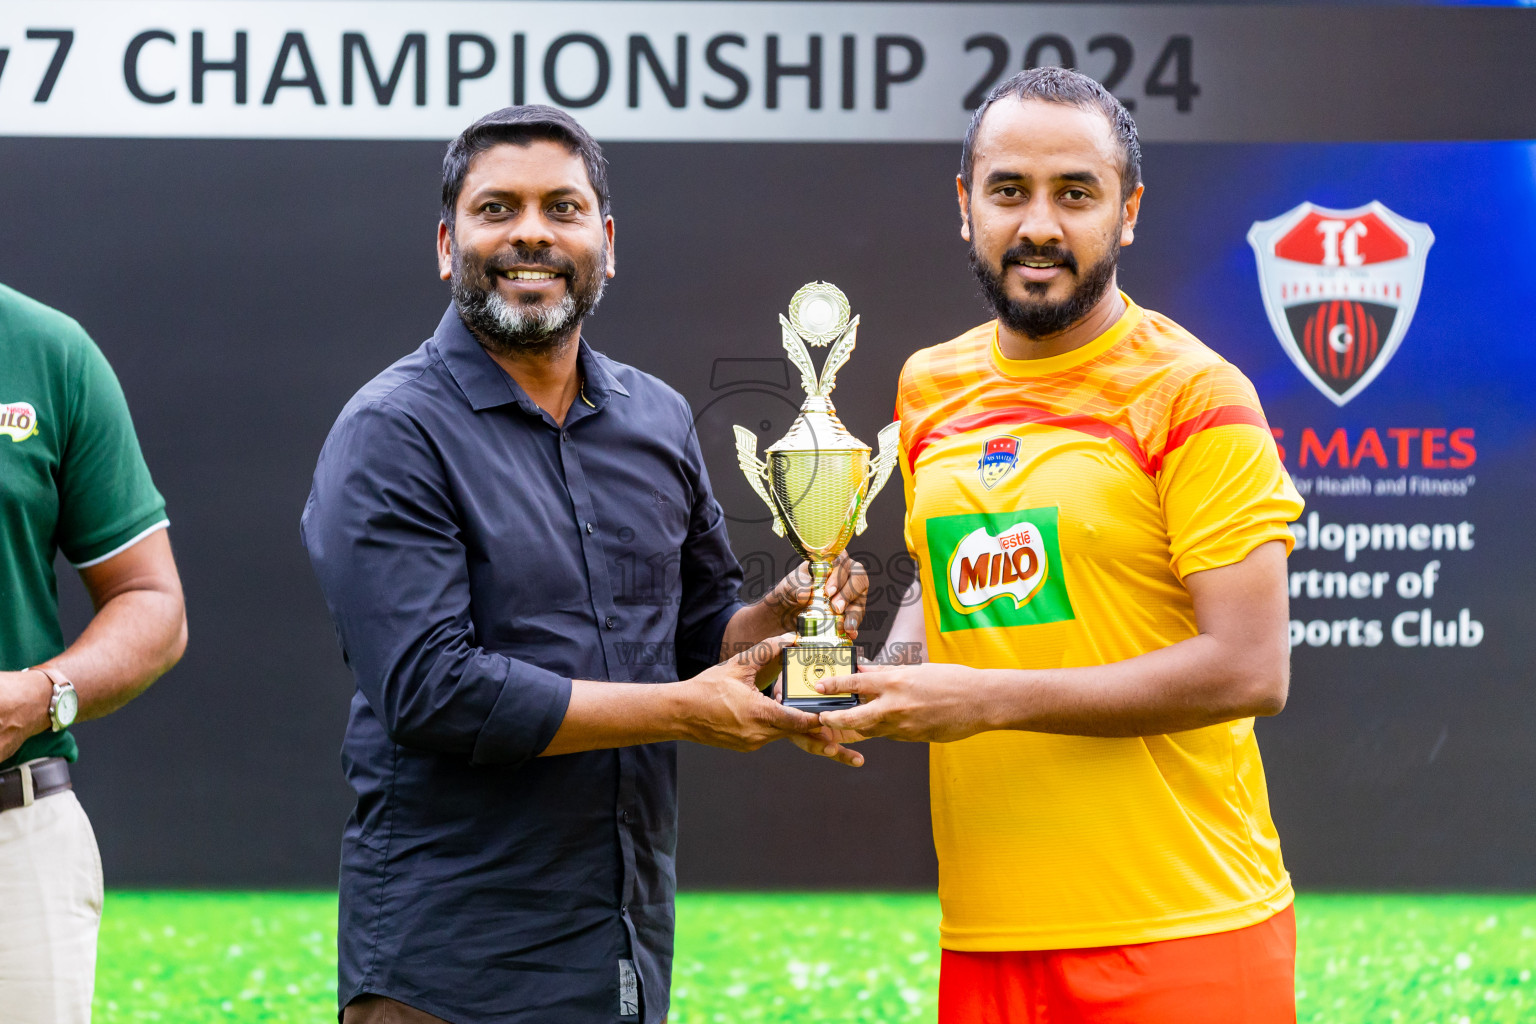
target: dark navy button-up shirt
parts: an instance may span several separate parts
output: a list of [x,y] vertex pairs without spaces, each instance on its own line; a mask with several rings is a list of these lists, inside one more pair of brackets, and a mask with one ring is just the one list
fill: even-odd
[[581,345],[582,393],[558,427],[485,352],[450,307],[433,337],[360,390],[342,412],[321,452],[301,529],[356,684],[342,758],[358,802],[344,832],[340,886],[339,996],[342,1006],[363,992],[387,996],[448,1019],[465,1022],[609,1022],[621,1016],[621,960],[634,961],[646,1024],[659,1023],[667,1011],[674,916],[676,823],[675,746],[665,743],[538,758],[564,719],[573,678],[649,683],[688,677],[716,661],[741,580],[682,397],[660,381]]

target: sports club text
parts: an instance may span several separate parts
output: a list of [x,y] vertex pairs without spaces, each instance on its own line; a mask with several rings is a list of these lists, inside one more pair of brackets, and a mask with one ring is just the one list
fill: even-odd
[[[1485,628],[1468,607],[1451,614],[1437,615],[1434,608],[1422,605],[1388,613],[1391,620],[1353,616],[1346,618],[1305,618],[1314,602],[1372,602],[1396,599],[1415,603],[1436,600],[1446,562],[1437,556],[1405,568],[1381,569],[1355,567],[1356,559],[1369,553],[1424,552],[1466,553],[1476,548],[1475,525],[1470,521],[1427,523],[1325,521],[1319,512],[1311,511],[1289,527],[1294,538],[1293,565],[1304,552],[1340,553],[1351,569],[1292,568],[1288,574],[1292,611],[1302,616],[1289,621],[1290,646],[1377,648],[1389,634],[1395,646],[1407,648],[1476,647],[1484,640]],[[1393,562],[1401,556],[1386,553],[1386,559]]]

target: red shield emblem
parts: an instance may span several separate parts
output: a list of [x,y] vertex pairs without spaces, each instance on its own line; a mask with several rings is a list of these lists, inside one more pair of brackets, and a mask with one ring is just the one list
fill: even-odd
[[1340,407],[1362,392],[1387,365],[1408,329],[1419,297],[1427,252],[1434,240],[1429,225],[1404,219],[1377,202],[1346,211],[1329,210],[1306,202],[1275,219],[1254,223],[1247,236],[1255,252],[1264,304],[1274,331],[1293,362],[1326,397]]

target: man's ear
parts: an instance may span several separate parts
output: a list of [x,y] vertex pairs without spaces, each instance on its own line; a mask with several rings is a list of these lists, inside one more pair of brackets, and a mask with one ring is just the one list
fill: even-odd
[[962,175],[956,175],[957,198],[961,220],[961,238],[968,242],[972,242],[969,212],[969,198],[965,180]]
[[614,247],[615,230],[613,217],[610,215],[605,218],[604,228],[607,244],[607,264],[605,270],[606,277],[612,280],[616,275],[616,259]]
[[1145,185],[1139,184],[1131,195],[1125,200],[1123,217],[1120,236],[1120,243],[1122,247],[1129,246],[1134,240],[1134,231],[1139,215],[1139,209]]
[[440,279],[445,280],[450,280],[452,276],[452,244],[447,224],[440,220],[438,229],[437,242],[437,251]]

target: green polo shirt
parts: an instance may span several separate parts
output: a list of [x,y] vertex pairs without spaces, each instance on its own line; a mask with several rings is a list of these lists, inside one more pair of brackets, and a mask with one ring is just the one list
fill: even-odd
[[[15,671],[31,667],[61,652],[65,647],[58,616],[55,556],[60,551],[77,569],[100,563],[167,524],[164,501],[153,483],[139,447],[122,390],[109,364],[84,330],[69,317],[0,284],[0,671]],[[33,736],[0,769],[37,757],[60,756],[76,759],[76,741],[67,731]]]

